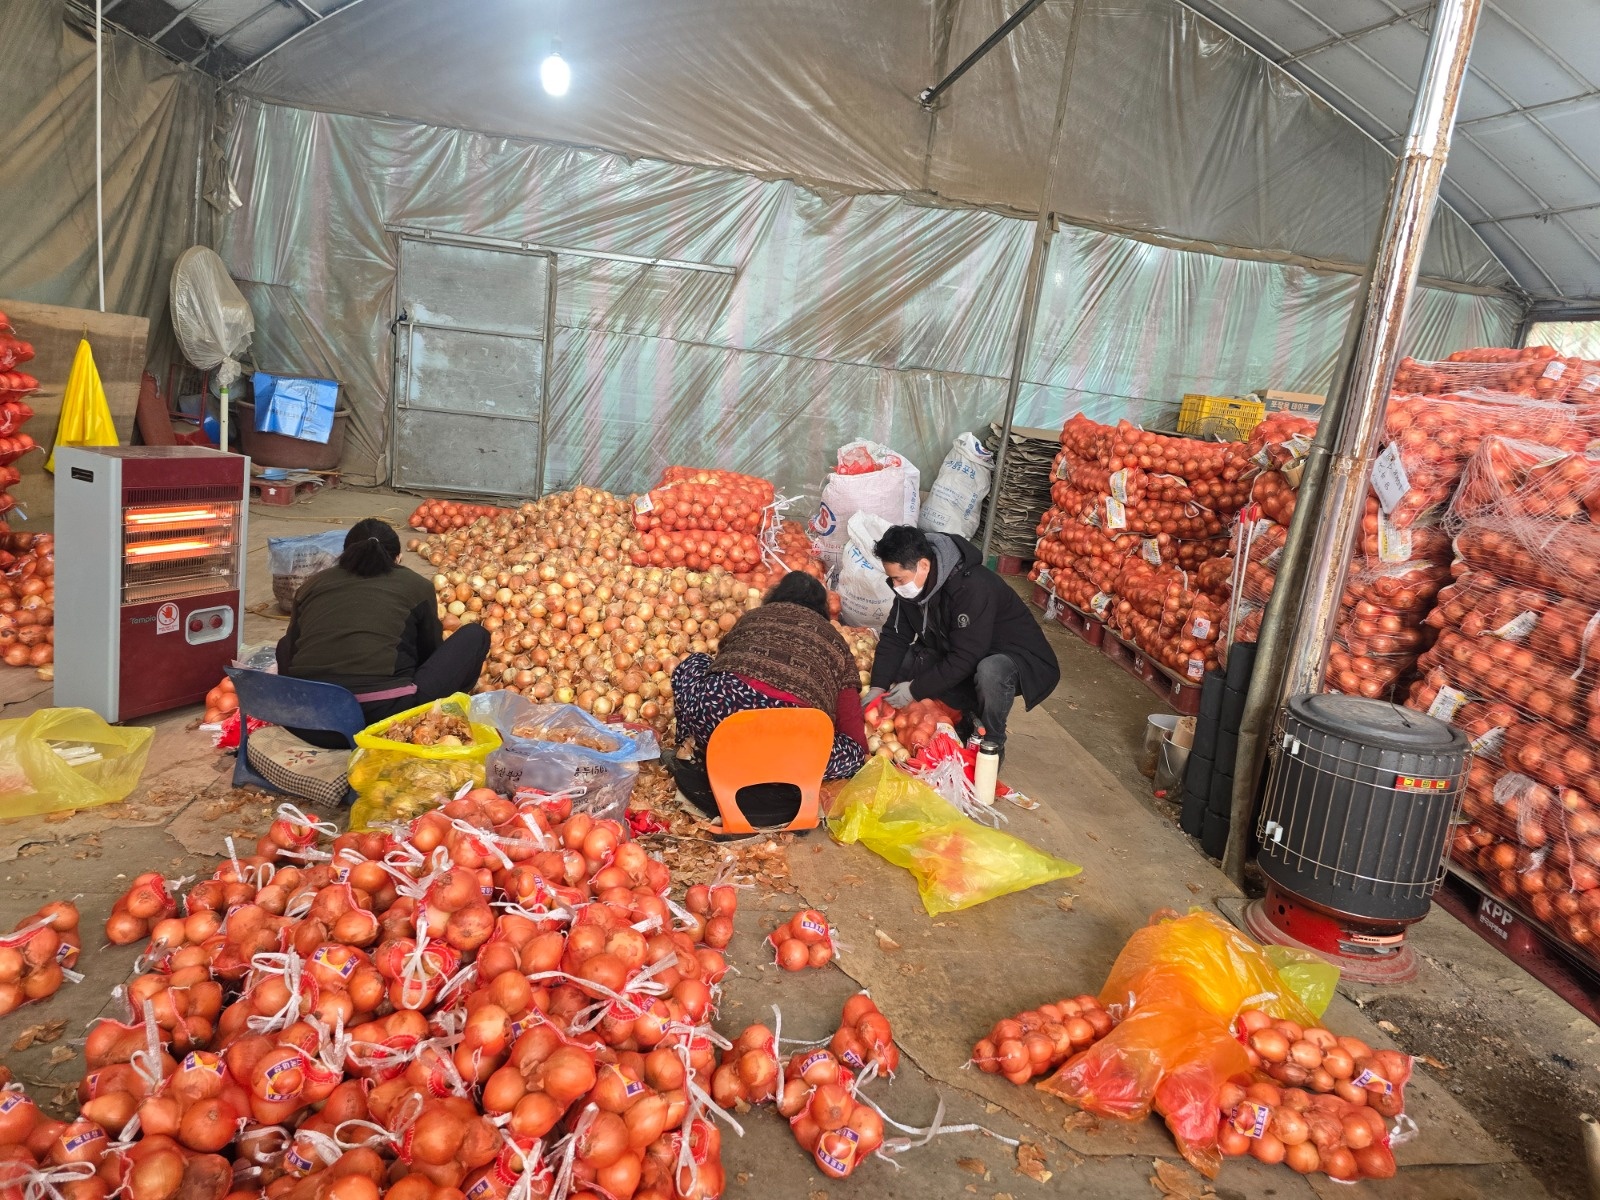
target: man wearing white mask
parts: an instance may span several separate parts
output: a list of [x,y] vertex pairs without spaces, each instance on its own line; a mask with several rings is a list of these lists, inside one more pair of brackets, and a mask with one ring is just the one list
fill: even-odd
[[879,637],[866,704],[881,696],[898,709],[914,700],[937,699],[964,713],[961,736],[979,732],[1004,747],[1009,709],[1019,693],[1030,709],[1049,696],[1060,677],[1056,656],[1026,604],[998,575],[983,566],[978,549],[961,536],[926,532],[912,525],[890,526],[873,548],[897,597]]

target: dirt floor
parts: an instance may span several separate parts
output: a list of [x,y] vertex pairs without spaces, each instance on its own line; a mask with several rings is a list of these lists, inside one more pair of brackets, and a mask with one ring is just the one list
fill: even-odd
[[[1012,833],[1083,866],[1081,875],[935,919],[924,913],[909,875],[857,846],[841,846],[814,832],[788,847],[789,879],[744,892],[719,1028],[731,1032],[781,1006],[785,1037],[821,1038],[833,1029],[843,997],[864,985],[890,1016],[906,1058],[899,1077],[870,1089],[887,1113],[909,1127],[968,1122],[1038,1147],[1044,1165],[1022,1174],[1015,1147],[978,1132],[944,1135],[901,1157],[902,1169],[871,1161],[846,1182],[821,1178],[770,1111],[741,1115],[746,1137],[724,1140],[729,1194],[789,1198],[940,1196],[1017,1200],[1069,1190],[1095,1198],[1207,1194],[1158,1123],[1089,1122],[1042,1093],[963,1068],[972,1043],[997,1018],[1058,996],[1096,990],[1121,944],[1155,907],[1214,904],[1236,911],[1241,896],[1175,825],[1132,766],[1148,713],[1166,711],[1156,697],[1064,630],[1048,627],[1063,664],[1063,684],[1040,711],[1016,714],[1007,779],[1042,803],[1038,811],[1008,810]],[[1394,1182],[1346,1187],[1245,1161],[1228,1163],[1213,1189],[1221,1197],[1577,1197],[1586,1195],[1576,1117],[1597,1104],[1596,1027],[1438,908],[1412,938],[1424,961],[1418,981],[1399,988],[1344,987],[1327,1017],[1335,1028],[1426,1056],[1407,1099],[1423,1133],[1397,1152],[1402,1171]],[[70,1101],[65,1089],[83,1073],[76,1040],[88,1019],[115,1010],[110,989],[127,978],[138,949],[101,947],[97,931],[130,874],[157,867],[169,875],[213,870],[226,833],[252,838],[272,811],[270,802],[229,789],[231,759],[219,758],[189,712],[164,715],[141,789],[122,806],[0,824],[0,921],[7,927],[48,897],[79,894],[84,913],[86,981],[0,1021],[0,1054],[40,1100]],[[283,623],[268,612],[265,537],[329,528],[372,513],[400,521],[416,501],[405,496],[344,491],[320,495],[286,510],[252,506],[248,644],[274,639]],[[828,911],[846,946],[837,968],[788,976],[772,966],[761,937],[790,912],[809,903]],[[12,717],[48,701],[48,686],[31,682],[31,672],[0,673],[2,715]],[[1157,1164],[1181,1185],[1156,1186]]]

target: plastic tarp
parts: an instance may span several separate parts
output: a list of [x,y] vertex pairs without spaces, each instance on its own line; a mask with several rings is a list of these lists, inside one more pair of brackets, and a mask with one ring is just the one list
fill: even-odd
[[[63,21],[64,5],[57,0],[6,0],[0,36],[0,163],[5,164],[6,181],[0,192],[0,294],[50,304],[89,308],[97,306],[95,217],[94,50],[92,40],[73,32]],[[106,304],[109,311],[147,316],[151,322],[150,362],[165,365],[171,343],[167,321],[169,276],[179,253],[194,241],[196,161],[210,122],[212,80],[172,63],[137,42],[109,31],[105,39],[104,180]]]
[[[787,488],[817,485],[836,447],[861,436],[896,446],[931,479],[953,436],[1001,416],[1034,222],[980,210],[929,207],[891,196],[823,194],[787,182],[439,128],[246,103],[231,152],[235,183],[247,203],[225,220],[222,255],[256,309],[260,341],[283,359],[336,357],[352,415],[343,471],[355,483],[382,479],[390,405],[399,226],[728,267],[719,274],[558,254],[545,485],[551,490],[583,482],[625,491],[640,488],[670,462],[711,462],[765,475]],[[1234,392],[1265,385],[1303,391],[1325,390],[1359,280],[1350,274],[1175,248],[1067,225],[1054,238],[1017,421],[1050,427],[1078,408],[1152,421],[1189,391]],[[1516,310],[1506,298],[1423,288],[1416,302],[1410,351],[1424,357],[1509,337]],[[298,330],[316,329],[316,342],[294,353]],[[298,305],[261,301],[290,294]]]
[[[371,0],[313,28],[238,80],[244,91],[274,102],[587,146],[854,191],[930,195],[947,201],[1036,214],[1044,194],[1064,68],[1072,69],[1049,208],[1070,220],[1348,264],[1363,264],[1371,252],[1393,159],[1353,124],[1267,60],[1175,0],[1051,0],[954,85],[931,114],[916,99],[994,30],[1016,7],[1015,0],[688,0],[675,4],[609,1],[532,9],[524,0],[473,0],[440,21],[435,0]],[[1453,213],[1438,215],[1423,273],[1497,286],[1510,278],[1474,232]],[[557,100],[541,92],[536,65],[557,37],[575,73],[571,93]]]

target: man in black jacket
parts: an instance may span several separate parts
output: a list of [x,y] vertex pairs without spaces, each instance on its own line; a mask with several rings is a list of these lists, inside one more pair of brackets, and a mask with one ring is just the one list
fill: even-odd
[[1024,602],[999,576],[982,565],[980,551],[961,536],[925,532],[914,526],[891,526],[874,547],[897,597],[879,638],[867,702],[884,695],[897,709],[914,700],[936,698],[967,715],[966,725],[981,725],[987,738],[1004,746],[1007,718],[1013,701],[1020,692],[1029,710],[1048,696],[1060,679],[1057,657]]

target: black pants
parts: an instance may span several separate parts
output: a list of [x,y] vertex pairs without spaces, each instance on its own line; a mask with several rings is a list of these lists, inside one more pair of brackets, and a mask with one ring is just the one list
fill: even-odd
[[[998,653],[990,655],[979,661],[972,676],[936,698],[965,715],[958,731],[964,739],[981,729],[985,738],[1004,746],[1009,713],[1018,693],[1019,670],[1014,660],[1007,655]],[[911,678],[917,673],[914,649],[902,670]]]
[[[368,725],[409,709],[459,692],[470,693],[476,685],[489,650],[490,640],[488,632],[479,624],[468,624],[460,627],[444,641],[440,648],[417,668],[413,677],[417,690],[412,694],[361,704]],[[325,731],[290,730],[312,745],[338,749],[344,745],[339,736]],[[282,672],[285,666],[280,657],[279,667]]]

